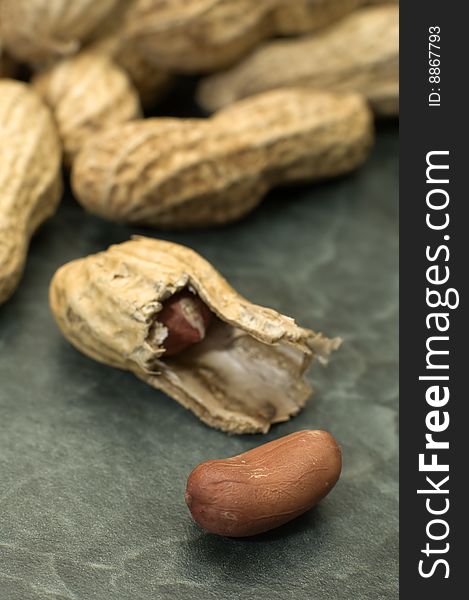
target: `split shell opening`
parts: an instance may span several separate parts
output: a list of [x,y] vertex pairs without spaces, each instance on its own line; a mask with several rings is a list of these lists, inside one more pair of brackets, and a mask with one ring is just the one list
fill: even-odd
[[[150,385],[161,390],[193,412],[208,425],[232,433],[267,432],[272,424],[285,421],[299,412],[313,391],[305,373],[316,359],[325,364],[331,352],[340,347],[340,338],[328,339],[322,334],[298,326],[293,319],[270,309],[253,304],[236,292],[211,265],[193,250],[170,242],[137,236],[130,241],[112,246],[106,251],[70,262],[59,269],[54,276],[50,288],[50,305],[55,318],[65,337],[82,352],[100,362],[130,371]],[[168,338],[168,329],[159,319],[167,300],[183,291],[196,295],[211,313],[209,326],[199,340],[177,353],[165,355],[164,341]]]

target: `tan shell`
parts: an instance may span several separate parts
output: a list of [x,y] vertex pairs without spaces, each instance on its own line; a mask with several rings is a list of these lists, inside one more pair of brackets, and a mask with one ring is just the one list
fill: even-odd
[[174,80],[173,74],[151,63],[140,49],[130,43],[123,44],[116,52],[114,57],[116,62],[127,72],[133,84],[137,90],[143,107],[146,108],[152,108],[168,91],[172,87]]
[[62,187],[61,180],[61,157],[60,144],[54,123],[50,112],[30,86],[20,82],[5,79],[0,81],[0,304],[8,299],[17,287],[22,274],[31,235],[42,222],[54,213],[59,201]]
[[275,22],[274,33],[282,35],[297,35],[311,32],[330,24],[362,5],[365,0],[281,0],[276,2],[277,8],[274,14]]
[[210,112],[245,97],[272,89],[293,86],[303,86],[340,92],[356,91],[365,95],[378,115],[394,115],[398,113],[399,92],[398,69],[399,48],[398,44],[399,8],[395,3],[361,9],[325,30],[314,35],[292,40],[273,41],[264,45],[238,65],[227,71],[207,78],[201,83],[198,92],[198,102]]
[[118,65],[126,71],[139,94],[142,106],[150,108],[156,104],[172,85],[174,78],[172,74],[149,61],[145,53],[137,44],[126,38],[124,31],[127,13],[135,2],[127,0],[120,0],[120,4],[113,14],[113,18],[108,20],[105,26],[99,29],[99,33],[90,45],[91,50],[104,53],[114,60]]
[[107,17],[112,13],[119,0],[1,0],[0,5],[0,32],[8,49],[12,55],[19,59],[33,64],[42,63],[47,60],[75,53],[80,47],[81,42]]
[[182,72],[212,71],[232,64],[262,40],[277,34],[289,34],[314,30],[345,14],[361,4],[364,0],[137,0],[135,8],[129,13],[128,35],[144,48],[147,57],[161,67]]
[[45,72],[35,77],[33,85],[46,102],[53,110],[63,144],[67,162],[69,162],[81,148],[88,137],[110,126],[120,124],[139,117],[141,113],[138,95],[126,73],[109,58],[102,53],[84,52],[74,57],[62,60]]
[[136,121],[108,130],[88,143],[75,161],[72,176],[73,189],[78,200],[90,211],[113,220],[145,224],[157,227],[185,228],[221,224],[240,218],[253,209],[272,186],[334,176],[347,172],[361,164],[368,155],[373,136],[371,115],[365,102],[357,95],[335,95],[315,91],[294,89],[275,91],[237,103],[209,119],[188,120],[164,118]]
[[[303,377],[314,357],[326,362],[329,353],[340,345],[340,339],[329,340],[322,335],[296,325],[293,320],[272,310],[252,304],[235,292],[211,265],[191,249],[165,241],[139,237],[127,242],[110,247],[107,251],[68,263],[59,269],[51,281],[50,302],[52,311],[63,334],[80,351],[101,362],[130,371],[154,387],[162,390],[192,411],[208,425],[234,433],[266,432],[272,423],[284,421],[299,411],[311,393],[310,385]],[[167,334],[167,329],[156,321],[164,300],[183,288],[188,288],[199,295],[218,318],[212,324],[205,339],[178,355],[165,359],[162,343]]]

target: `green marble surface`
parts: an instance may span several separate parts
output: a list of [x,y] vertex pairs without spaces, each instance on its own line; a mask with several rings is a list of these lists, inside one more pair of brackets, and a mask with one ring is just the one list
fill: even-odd
[[[75,351],[60,335],[48,310],[48,283],[55,270],[65,261],[104,249],[136,232],[157,236],[155,232],[112,224],[84,213],[71,197],[67,197],[54,218],[34,237],[23,282],[14,297],[0,309],[0,600],[42,600],[257,599],[372,600],[397,598],[397,492],[397,344],[398,340],[397,125],[381,126],[374,151],[367,165],[354,175],[320,185],[274,192],[248,219],[223,229],[181,234],[165,234],[161,237],[190,245],[211,261],[239,291],[250,299],[295,317],[299,323],[344,339],[344,344],[327,369],[316,368],[310,373],[317,392],[304,411],[290,422],[274,427],[268,435],[232,437],[206,427],[175,402],[126,373],[96,363]],[[344,466],[341,481],[317,509],[276,531],[250,539],[232,540],[208,535],[193,523],[183,500],[186,476],[199,461],[237,454],[258,444],[303,428],[330,429],[343,447]]]

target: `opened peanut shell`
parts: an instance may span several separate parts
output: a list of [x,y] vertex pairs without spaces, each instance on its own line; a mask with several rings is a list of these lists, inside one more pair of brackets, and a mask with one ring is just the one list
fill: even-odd
[[50,287],[50,305],[56,320],[65,337],[79,350],[98,361],[130,371],[154,387],[162,390],[192,411],[208,425],[234,433],[267,432],[271,424],[287,420],[301,409],[311,394],[311,387],[304,374],[315,358],[325,363],[330,353],[340,346],[340,339],[329,340],[321,334],[298,326],[294,320],[270,309],[255,305],[238,294],[209,263],[191,249],[169,242],[139,237],[97,254],[67,263],[56,272]]

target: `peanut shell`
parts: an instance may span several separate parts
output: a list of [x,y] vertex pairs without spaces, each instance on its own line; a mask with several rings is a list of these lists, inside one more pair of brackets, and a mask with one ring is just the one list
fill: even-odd
[[149,59],[159,66],[171,70],[188,73],[216,70],[234,63],[262,40],[277,34],[292,34],[314,30],[338,18],[363,3],[363,0],[137,0],[135,7],[130,10],[128,16],[128,36],[143,48]]
[[[287,420],[301,409],[312,391],[304,375],[315,357],[325,363],[331,351],[339,347],[340,339],[330,340],[310,330],[299,327],[293,320],[270,309],[252,304],[237,293],[208,262],[191,249],[169,242],[139,237],[97,254],[73,261],[61,267],[54,276],[50,288],[50,305],[55,318],[64,335],[78,350],[100,362],[130,371],[152,386],[163,391],[196,414],[202,421],[215,428],[234,433],[266,432],[272,424]],[[215,315],[203,340],[177,355],[165,358],[164,342],[169,332],[157,319],[165,300],[185,289],[195,293]]]
[[128,0],[121,0],[111,19],[108,19],[104,27],[100,27],[97,35],[89,46],[92,50],[104,53],[126,71],[139,94],[142,106],[146,108],[152,108],[164,95],[174,82],[172,74],[149,61],[145,53],[138,45],[127,39],[125,34],[126,20],[129,11],[135,3]]
[[398,114],[399,92],[398,67],[399,49],[398,37],[399,23],[399,9],[397,4],[383,4],[358,10],[334,25],[313,35],[291,40],[273,41],[262,46],[243,61],[229,70],[209,77],[201,82],[197,95],[199,104],[206,110],[211,112],[245,97],[278,88],[297,86],[341,92],[358,92],[366,96],[376,114],[386,116]]
[[141,103],[144,108],[152,108],[157,102],[161,100],[172,86],[174,81],[174,77],[172,73],[158,67],[152,63],[138,47],[130,43],[124,44],[123,42],[115,52],[114,57],[115,62],[127,72],[140,97]]
[[61,175],[61,154],[60,143],[52,116],[37,94],[27,84],[5,79],[0,81],[0,294],[0,304],[6,301],[16,289],[23,271],[30,238],[39,225],[54,213],[59,201],[62,188]]
[[269,189],[275,186],[336,176],[354,169],[366,159],[373,139],[372,118],[365,101],[358,95],[339,95],[309,90],[293,89],[275,91],[242,101],[218,113],[210,119],[188,119],[158,118],[132,122],[108,130],[90,140],[76,159],[72,174],[73,189],[79,202],[90,211],[112,220],[143,224],[161,228],[186,228],[222,224],[238,219],[248,213],[258,204]]
[[363,4],[364,0],[279,0],[274,14],[275,21],[274,32],[277,35],[295,36],[315,31],[330,24],[351,12]]
[[119,0],[2,0],[0,4],[0,35],[4,40],[6,46],[13,56],[32,65],[76,53],[80,48],[81,42],[89,36],[105,18],[109,16],[118,4]]
[[66,162],[69,163],[83,145],[87,138],[112,125],[123,123],[141,116],[140,104],[138,95],[126,73],[107,56],[97,52],[83,52],[74,57],[62,60],[43,73],[36,76],[33,81],[34,87],[53,111],[64,147]]

